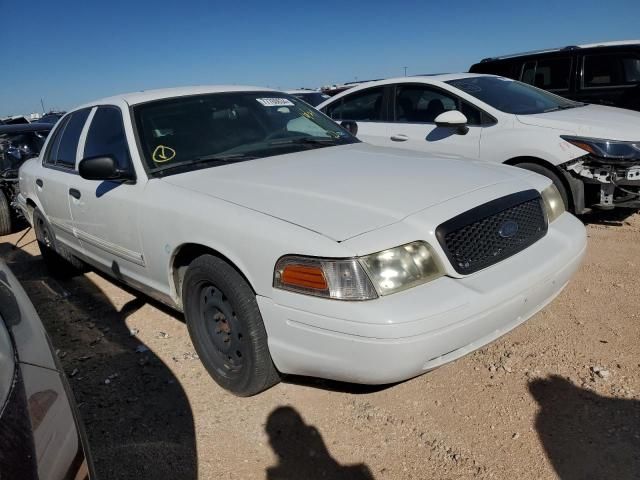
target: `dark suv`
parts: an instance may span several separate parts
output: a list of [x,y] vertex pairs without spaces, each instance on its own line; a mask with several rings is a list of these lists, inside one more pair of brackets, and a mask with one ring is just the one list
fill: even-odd
[[483,59],[480,63],[474,64],[469,71],[473,73],[482,73],[498,75],[521,81],[577,101],[621,107],[640,111],[640,40],[636,41],[612,42],[566,47]]

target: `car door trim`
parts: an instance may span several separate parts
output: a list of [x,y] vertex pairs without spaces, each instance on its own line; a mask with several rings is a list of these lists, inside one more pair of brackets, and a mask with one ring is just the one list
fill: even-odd
[[143,254],[138,252],[132,251],[113,243],[96,237],[86,232],[74,228],[74,234],[80,241],[85,242],[93,246],[113,255],[136,264],[145,268],[146,265]]

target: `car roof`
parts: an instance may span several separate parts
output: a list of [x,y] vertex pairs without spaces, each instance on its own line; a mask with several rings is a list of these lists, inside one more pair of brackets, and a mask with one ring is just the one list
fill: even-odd
[[478,77],[495,76],[494,75],[475,73],[468,73],[455,73],[428,75],[404,76],[366,82],[361,83],[338,94],[331,98],[337,98],[342,96],[342,95],[373,86],[380,85],[385,85],[397,83],[418,83],[435,84],[455,80]]
[[480,63],[492,61],[496,61],[528,56],[531,55],[536,55],[559,52],[603,47],[604,48],[609,47],[632,46],[640,46],[640,40],[624,40],[620,41],[613,41],[584,44],[566,46],[546,49],[542,49],[524,52],[495,56],[482,59]]
[[34,123],[22,124],[18,124],[0,125],[0,135],[7,134],[15,134],[31,132],[37,132],[50,131],[54,124],[48,123],[42,123],[32,122]]
[[286,90],[285,93],[292,94],[292,95],[301,94],[303,94],[322,93],[322,92],[318,90],[306,89],[298,89],[294,90]]
[[253,86],[229,85],[205,85],[199,86],[179,87],[149,90],[120,94],[90,102],[73,109],[75,110],[97,105],[114,104],[124,102],[131,106],[151,101],[186,96],[213,93],[236,92],[277,91],[273,89]]

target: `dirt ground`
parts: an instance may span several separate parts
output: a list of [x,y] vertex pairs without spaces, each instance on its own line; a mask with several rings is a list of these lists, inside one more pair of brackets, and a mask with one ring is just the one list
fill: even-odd
[[100,479],[397,479],[640,479],[640,215],[607,213],[583,219],[588,223],[589,247],[584,266],[567,288],[552,304],[516,330],[476,353],[415,379],[383,388],[372,388],[294,377],[257,396],[242,400],[224,392],[208,376],[194,352],[181,316],[140,294],[123,289],[94,272],[66,281],[51,280],[44,268],[31,232],[13,249],[21,234],[0,238],[0,253],[24,284],[42,318],[70,380],[84,420]]

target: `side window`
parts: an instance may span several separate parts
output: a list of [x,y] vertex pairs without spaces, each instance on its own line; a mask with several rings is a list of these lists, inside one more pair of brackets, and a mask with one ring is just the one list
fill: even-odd
[[462,100],[460,110],[464,114],[468,121],[468,125],[477,126],[483,124],[483,119],[482,112],[475,107],[465,101]]
[[130,163],[129,152],[122,117],[119,109],[115,107],[101,106],[97,110],[92,120],[87,136],[83,158],[106,155],[110,155],[114,156],[119,167],[125,169],[129,167]]
[[55,138],[52,138],[52,143],[45,156],[45,164],[59,166],[69,169],[75,169],[76,155],[80,135],[89,114],[89,109],[85,109],[73,113],[65,119],[64,124],[61,124],[56,130]]
[[68,116],[63,119],[55,129],[49,142],[44,157],[44,165],[55,165],[55,163],[60,142],[63,133],[70,116]]
[[445,93],[438,90],[421,85],[409,85],[396,87],[395,110],[395,121],[403,123],[433,123],[436,117],[445,111],[457,109],[457,102],[454,96]]
[[470,71],[473,73],[480,73],[489,74],[511,78],[515,79],[514,72],[514,62],[510,60],[502,60],[496,61],[482,62],[474,65]]
[[547,90],[568,90],[570,86],[570,78],[572,61],[570,57],[565,57],[561,58],[550,58],[527,62],[523,65],[521,80],[525,83]]
[[56,161],[56,165],[71,169],[75,169],[76,156],[80,135],[84,126],[90,111],[89,109],[85,109],[73,113],[67,123],[61,138],[57,152]]
[[382,108],[384,89],[383,87],[377,87],[349,95],[343,98],[338,102],[327,107],[326,114],[336,120],[371,121],[378,121],[382,119]]
[[632,54],[619,53],[617,54],[608,54],[586,55],[583,61],[583,85],[587,88],[594,88],[612,86],[634,85],[640,82],[640,56],[635,56]]

